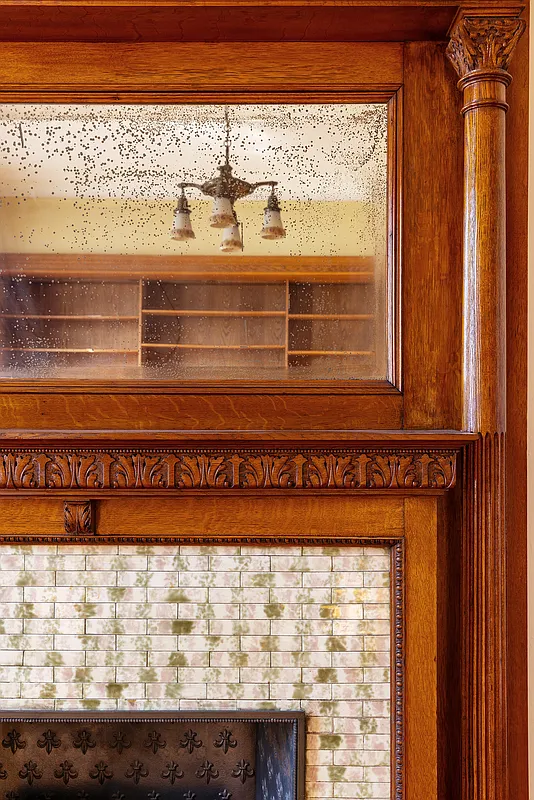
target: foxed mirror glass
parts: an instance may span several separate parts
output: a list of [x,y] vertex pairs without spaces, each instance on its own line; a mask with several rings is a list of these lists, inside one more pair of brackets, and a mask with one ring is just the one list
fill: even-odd
[[387,378],[388,352],[388,107],[386,103],[306,105],[0,105],[0,301],[1,326],[0,377],[107,380],[350,380]]

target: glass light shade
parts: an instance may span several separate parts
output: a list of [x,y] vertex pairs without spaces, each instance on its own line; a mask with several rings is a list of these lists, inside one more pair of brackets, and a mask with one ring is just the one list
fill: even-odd
[[282,223],[280,210],[267,207],[264,211],[264,218],[263,227],[261,233],[262,238],[272,240],[281,239],[285,237],[286,233]]
[[226,228],[234,225],[235,219],[233,207],[231,202],[228,198],[222,197],[214,197],[212,212],[210,219],[210,226],[217,228]]
[[226,228],[223,232],[221,241],[220,250],[224,252],[233,252],[243,250],[239,224],[234,224],[231,226]]
[[175,214],[171,236],[173,240],[182,241],[196,238],[191,224],[190,213],[188,210],[180,210],[178,208]]

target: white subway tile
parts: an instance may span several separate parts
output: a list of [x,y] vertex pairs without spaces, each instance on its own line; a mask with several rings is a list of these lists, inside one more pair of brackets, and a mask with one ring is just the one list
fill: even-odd
[[233,604],[238,603],[269,603],[269,588],[258,588],[248,587],[246,588],[209,588],[209,603]]
[[332,663],[332,656],[331,652],[318,652],[303,651],[299,652],[273,652],[271,655],[271,664],[276,667],[280,666],[311,667],[331,667]]
[[240,574],[237,572],[212,572],[205,571],[201,572],[179,572],[179,586],[184,588],[191,587],[209,587],[236,588],[240,586]]
[[54,573],[46,573],[53,578],[55,574],[55,582],[57,586],[76,587],[82,586],[89,587],[108,587],[117,585],[117,572],[113,571],[99,570],[83,571],[78,572],[66,571],[58,571]]
[[242,587],[260,588],[273,587],[284,587],[289,588],[302,586],[302,573],[296,572],[259,572],[248,571],[240,573]]
[[302,646],[302,637],[298,636],[263,636],[245,635],[241,637],[241,650],[248,651],[253,651],[260,650],[273,652],[282,651],[289,651],[294,652],[300,650]]
[[117,635],[117,649],[127,651],[127,650],[148,651],[160,650],[163,651],[172,651],[176,650],[177,644],[177,636],[153,636]]
[[176,619],[178,614],[178,607],[176,603],[145,603],[123,602],[118,602],[115,606],[117,619],[130,618],[142,618],[158,620]]
[[115,636],[111,635],[94,635],[90,636],[60,635],[54,635],[54,648],[57,650],[115,650]]
[[135,635],[139,636],[147,633],[147,620],[141,619],[126,618],[121,620],[115,619],[90,618],[85,621],[85,632],[90,635],[95,634],[114,634]]
[[266,555],[223,556],[213,555],[209,557],[210,559],[210,569],[214,571],[235,571],[239,572],[246,571],[253,571],[257,572],[270,570],[270,556]]
[[81,666],[85,665],[86,654],[84,650],[74,651],[62,651],[54,650],[43,652],[38,650],[34,651],[28,650],[24,652],[24,664],[27,666],[38,666],[42,665],[49,666]]
[[104,587],[87,587],[86,601],[93,603],[107,602],[116,603],[122,602],[127,603],[144,603],[147,599],[147,589],[143,587],[139,587],[129,588],[120,586],[108,588]]
[[283,683],[296,683],[301,681],[303,671],[299,668],[285,668],[274,667],[270,668],[240,668],[240,681],[243,683],[270,683],[274,684]]
[[207,699],[257,699],[269,699],[269,685],[254,684],[234,683],[227,684],[221,683],[209,683],[207,686]]
[[191,603],[179,603],[179,615],[180,619],[188,619],[192,620],[201,619],[239,619],[239,605],[234,603],[225,603],[223,604],[210,602],[209,604]]
[[4,570],[0,570],[0,586],[5,587],[27,586],[42,587],[53,586],[55,582],[55,573],[50,571],[36,571],[32,572]]
[[193,636],[182,635],[178,637],[178,650],[187,652],[200,650],[215,651],[236,651],[239,647],[239,636]]
[[209,655],[209,663],[211,667],[267,667],[270,665],[271,655],[269,652],[257,651],[249,651],[239,650],[234,652],[211,652]]
[[158,668],[152,667],[135,667],[117,666],[116,671],[116,682],[121,683],[175,683],[177,679],[177,669],[172,667],[162,667]]
[[223,667],[193,668],[186,667],[178,669],[178,683],[193,683],[197,684],[204,683],[234,683],[239,681],[239,669],[236,667]]
[[111,603],[68,603],[56,602],[53,615],[57,619],[71,619],[75,618],[88,619],[92,617],[100,619],[107,618],[115,618],[115,604]]
[[164,698],[174,699],[175,702],[182,699],[188,699],[201,700],[206,698],[206,684],[174,683],[154,683],[146,684],[147,698],[151,699]]
[[172,620],[168,619],[160,620],[148,620],[148,633],[153,634],[173,634],[177,635],[182,634],[204,635],[208,634],[208,620],[176,619]]
[[271,624],[269,620],[228,620],[224,619],[212,620],[209,621],[209,633],[216,636],[257,634],[258,635],[269,635]]
[[210,656],[219,655],[219,654],[210,653],[206,651],[182,652],[175,651],[171,652],[156,652],[148,652],[148,659],[150,666],[171,666],[208,667],[210,663]]
[[148,660],[148,656],[146,651],[120,651],[111,650],[107,651],[88,651],[86,654],[86,662],[88,667],[95,667],[106,666],[110,667],[119,666],[147,666]]

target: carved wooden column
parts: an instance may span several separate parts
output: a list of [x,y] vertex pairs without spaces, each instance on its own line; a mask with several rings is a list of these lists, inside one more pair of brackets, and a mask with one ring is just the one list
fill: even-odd
[[462,691],[464,736],[462,797],[466,800],[503,800],[507,799],[506,616],[504,498],[505,470],[504,438],[506,427],[506,333],[505,300],[506,254],[505,185],[505,137],[506,89],[512,79],[506,68],[514,48],[524,29],[524,22],[516,17],[520,11],[461,13],[453,25],[447,53],[460,77],[458,86],[464,92],[464,327],[463,364],[465,429],[480,433],[480,439],[468,450],[465,468],[465,492],[466,502],[463,549],[463,626],[464,670]]

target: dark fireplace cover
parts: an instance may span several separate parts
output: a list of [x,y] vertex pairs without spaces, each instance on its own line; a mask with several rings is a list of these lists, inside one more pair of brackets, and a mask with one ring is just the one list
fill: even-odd
[[0,713],[0,798],[7,800],[139,800],[304,800],[304,770],[305,724],[304,712],[224,712],[218,713],[137,713],[119,712],[97,713]]

